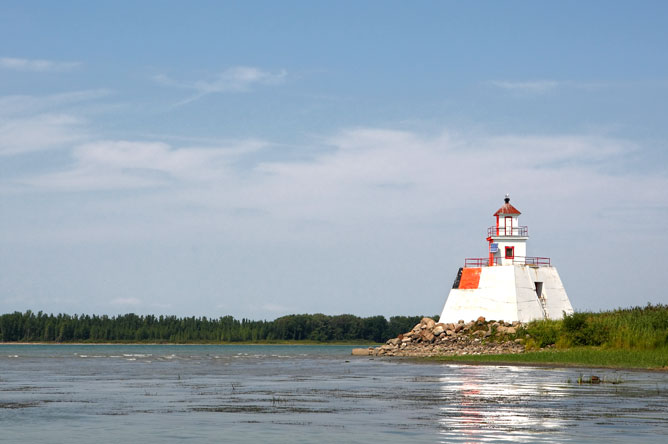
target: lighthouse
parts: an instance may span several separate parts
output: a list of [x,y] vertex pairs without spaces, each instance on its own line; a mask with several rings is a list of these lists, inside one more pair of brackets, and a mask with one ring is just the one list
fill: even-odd
[[527,256],[528,227],[519,225],[520,211],[511,204],[509,195],[505,196],[504,203],[494,214],[495,224],[488,228],[486,237],[488,256],[479,258],[466,258],[463,266],[459,270],[440,317],[440,323],[455,323],[459,320],[470,321],[482,316],[488,319],[526,322],[542,319],[561,319],[564,314],[573,314],[573,309],[556,268],[548,257],[535,257]]

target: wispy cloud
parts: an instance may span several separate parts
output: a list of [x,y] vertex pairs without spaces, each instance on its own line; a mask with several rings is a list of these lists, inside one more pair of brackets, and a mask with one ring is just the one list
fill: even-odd
[[83,102],[93,102],[110,94],[107,89],[73,91],[47,95],[18,95],[0,96],[0,156],[17,155],[30,152],[41,151],[57,148],[69,148],[87,139],[89,134],[88,120],[82,117],[83,112],[81,106]]
[[86,131],[80,118],[69,114],[61,114],[48,113],[22,118],[17,118],[0,121],[0,156],[15,155],[30,152],[47,150],[62,147],[83,140],[86,136]]
[[[639,205],[658,202],[668,204],[664,195],[650,190],[664,190],[668,185],[666,178],[655,175],[623,175],[607,173],[637,147],[623,140],[592,135],[487,135],[443,133],[436,136],[427,136],[412,132],[372,128],[360,128],[340,132],[318,142],[330,148],[306,160],[258,160],[257,150],[270,146],[267,142],[249,140],[211,147],[173,146],[159,141],[98,141],[77,145],[72,151],[72,163],[68,168],[18,179],[19,183],[46,192],[112,190],[145,190],[151,193],[135,194],[131,202],[109,198],[101,200],[111,206],[113,214],[129,214],[140,208],[148,214],[169,214],[169,224],[160,221],[159,230],[181,229],[187,225],[191,231],[220,233],[220,226],[231,236],[245,236],[249,239],[260,240],[294,235],[301,239],[327,239],[322,231],[354,225],[359,231],[369,226],[379,233],[378,221],[385,221],[385,227],[431,221],[444,211],[488,199],[490,194],[519,190],[531,190],[523,200],[540,207],[548,195],[552,205],[562,205],[574,211],[591,214],[591,201],[603,206],[614,206],[617,199],[627,199]],[[490,181],[490,171],[497,171],[500,165],[505,166],[501,182]],[[475,184],[461,193],[462,184]],[[124,232],[129,232],[127,221],[122,224]],[[112,231],[119,225],[110,223],[108,230]],[[248,217],[249,211],[261,217]]]
[[232,164],[242,155],[253,152],[264,147],[267,143],[257,140],[240,141],[224,146],[176,148],[161,142],[125,141],[107,141],[103,140],[79,145],[72,149],[73,166],[65,171],[55,172],[29,179],[25,183],[52,191],[61,190],[103,190],[171,187],[181,188],[198,184],[214,184],[223,180],[233,174]]
[[524,81],[520,82],[504,81],[491,81],[490,84],[494,86],[505,90],[524,93],[539,94],[548,92],[556,89],[560,84],[560,82],[552,80],[538,80],[536,81]]
[[62,109],[68,106],[102,98],[109,95],[111,91],[104,89],[88,90],[72,91],[61,93],[38,96],[39,95],[9,95],[0,97],[0,116],[33,115],[55,109]]
[[78,68],[82,64],[79,62],[65,62],[37,59],[14,58],[4,57],[0,59],[0,68],[1,68],[19,71],[40,72],[58,72],[69,71]]
[[157,75],[153,79],[161,85],[185,89],[192,90],[196,93],[176,105],[182,105],[199,99],[207,95],[221,93],[239,93],[252,91],[253,88],[260,85],[274,85],[282,83],[287,76],[287,72],[283,70],[276,72],[264,71],[254,67],[239,66],[230,68],[218,74],[209,80],[201,80],[190,82],[185,82],[177,81],[163,74]]
[[[598,169],[619,162],[636,147],[626,141],[596,136],[578,135],[544,136],[510,135],[493,136],[457,135],[445,132],[436,137],[425,137],[412,132],[370,128],[362,128],[344,131],[319,141],[331,149],[304,161],[261,161],[241,171],[237,166],[240,161],[269,146],[267,142],[249,139],[207,147],[190,146],[176,147],[159,141],[125,141],[103,140],[76,145],[71,152],[73,164],[67,169],[33,177],[29,184],[48,190],[83,190],[163,187],[172,195],[194,186],[202,188],[195,198],[201,202],[233,208],[262,209],[274,214],[295,210],[294,217],[309,217],[314,213],[336,217],[368,212],[373,208],[389,210],[397,206],[381,204],[385,198],[412,196],[406,203],[409,207],[433,198],[435,189],[455,189],[465,182],[485,183],[487,172],[507,164],[511,177],[504,179],[510,187],[523,188],[529,184],[534,189],[560,182],[562,190],[586,186],[593,178],[606,176]],[[570,182],[562,178],[581,174],[592,178]]]

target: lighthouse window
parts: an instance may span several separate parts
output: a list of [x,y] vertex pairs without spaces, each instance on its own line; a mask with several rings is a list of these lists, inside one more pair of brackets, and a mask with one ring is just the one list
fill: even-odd
[[513,259],[514,257],[514,247],[505,247],[505,258],[508,259]]

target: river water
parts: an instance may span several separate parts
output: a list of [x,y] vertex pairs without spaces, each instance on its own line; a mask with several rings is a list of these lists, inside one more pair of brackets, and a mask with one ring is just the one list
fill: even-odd
[[[581,369],[538,368],[514,366],[475,366],[429,363],[350,356],[351,346],[9,345],[0,345],[0,442],[45,443],[205,443],[214,442],[329,443],[352,442],[598,442],[668,442],[668,373]],[[578,377],[596,375],[610,382],[596,385],[577,385]]]

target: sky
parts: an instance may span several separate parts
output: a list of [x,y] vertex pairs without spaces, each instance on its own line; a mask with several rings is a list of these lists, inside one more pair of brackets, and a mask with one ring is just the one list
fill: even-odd
[[444,1],[284,1],[113,2],[4,0],[0,6],[0,313],[30,310],[50,313],[143,314],[271,319],[290,313],[385,315],[439,314],[464,258],[486,256],[486,231],[507,192],[521,213],[520,223],[529,227],[528,255],[552,257],[575,310],[599,310],[668,302],[664,281],[668,234],[668,55],[668,3],[661,1],[466,2]]

